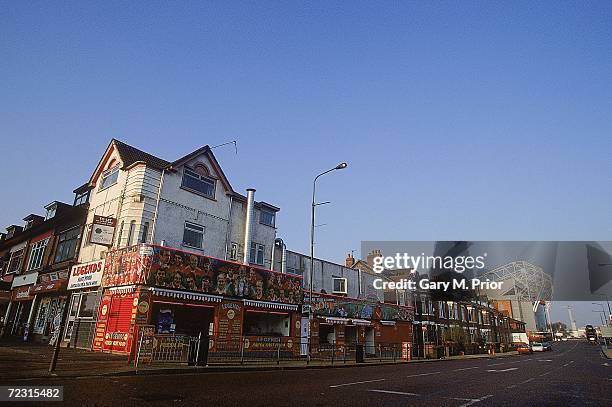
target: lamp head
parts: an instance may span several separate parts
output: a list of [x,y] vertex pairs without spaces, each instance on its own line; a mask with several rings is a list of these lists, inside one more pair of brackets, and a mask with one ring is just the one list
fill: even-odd
[[334,168],[337,170],[343,169],[347,167],[349,165],[345,162],[343,162],[339,164]]

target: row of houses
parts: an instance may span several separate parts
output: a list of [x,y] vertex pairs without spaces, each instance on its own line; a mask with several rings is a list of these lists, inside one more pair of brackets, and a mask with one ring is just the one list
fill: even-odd
[[[256,190],[235,191],[208,145],[170,162],[112,139],[86,183],[75,190],[72,204],[54,201],[45,207],[46,216],[26,215],[23,225],[10,225],[0,237],[0,313],[3,337],[45,342],[57,340],[67,346],[130,354],[141,331],[157,334],[209,335],[212,349],[230,349],[238,338],[260,339],[273,336],[288,349],[297,341],[311,343],[309,347],[295,347],[303,354],[323,347],[357,343],[373,346],[384,343],[421,343],[422,354],[430,357],[440,344],[447,344],[447,352],[479,350],[468,346],[473,342],[483,346],[482,337],[502,348],[511,342],[507,334],[510,319],[489,304],[479,303],[474,309],[485,310],[486,320],[455,320],[470,333],[476,328],[473,341],[463,341],[443,333],[447,327],[452,331],[454,319],[445,318],[444,304],[435,319],[425,318],[423,300],[428,293],[384,292],[374,289],[373,279],[382,277],[371,270],[371,258],[355,262],[351,255],[344,266],[317,259],[311,274],[306,256],[289,250],[277,234],[278,206],[256,199]],[[435,337],[430,335],[430,326],[435,327]]]

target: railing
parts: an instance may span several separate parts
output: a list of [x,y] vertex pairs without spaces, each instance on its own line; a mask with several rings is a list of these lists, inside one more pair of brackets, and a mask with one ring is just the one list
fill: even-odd
[[163,334],[147,335],[140,335],[136,346],[135,367],[154,364],[189,364],[193,365],[244,364],[277,364],[293,362],[298,363],[342,363],[362,361],[397,361],[410,358],[410,347],[404,343],[381,343],[377,344],[343,343],[320,343],[316,340],[311,343],[308,338],[277,336],[248,336],[226,339],[212,337]]

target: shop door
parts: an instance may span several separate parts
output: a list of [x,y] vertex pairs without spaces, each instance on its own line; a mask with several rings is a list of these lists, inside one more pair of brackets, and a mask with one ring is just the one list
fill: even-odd
[[371,354],[375,353],[375,331],[373,327],[367,327],[365,333],[365,351],[367,354]]

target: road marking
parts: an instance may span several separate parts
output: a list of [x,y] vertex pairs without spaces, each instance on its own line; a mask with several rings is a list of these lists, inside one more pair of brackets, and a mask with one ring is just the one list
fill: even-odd
[[412,377],[425,376],[437,374],[438,374],[442,373],[439,371],[438,372],[426,373],[417,374],[413,375],[405,376],[408,378]]
[[543,362],[552,362],[552,360],[550,359],[541,359],[538,361]]
[[477,399],[456,398],[452,398],[455,400],[465,401],[468,400],[468,402],[461,405],[460,407],[465,407],[470,406],[477,403],[482,401],[488,398],[493,397],[493,395],[487,395]]
[[503,363],[490,364],[488,365],[489,367],[501,365],[505,364],[507,362],[503,362]]
[[534,380],[535,380],[535,378],[532,378],[528,379],[518,384],[525,384],[530,382]]
[[384,379],[377,379],[373,380],[361,381],[355,382],[329,386],[330,388],[334,388],[348,386],[360,384],[370,383],[384,381],[387,379],[382,378]]
[[382,390],[372,389],[367,391],[371,392],[375,392],[382,393],[399,395],[412,396],[418,396],[418,394],[406,392],[393,391],[389,390]]
[[515,367],[514,368],[500,369],[502,370],[490,369],[486,371],[488,372],[506,372],[511,371],[519,369]]
[[468,370],[472,369],[476,369],[480,368],[476,366],[474,367],[470,367],[457,369],[453,370],[455,372]]

